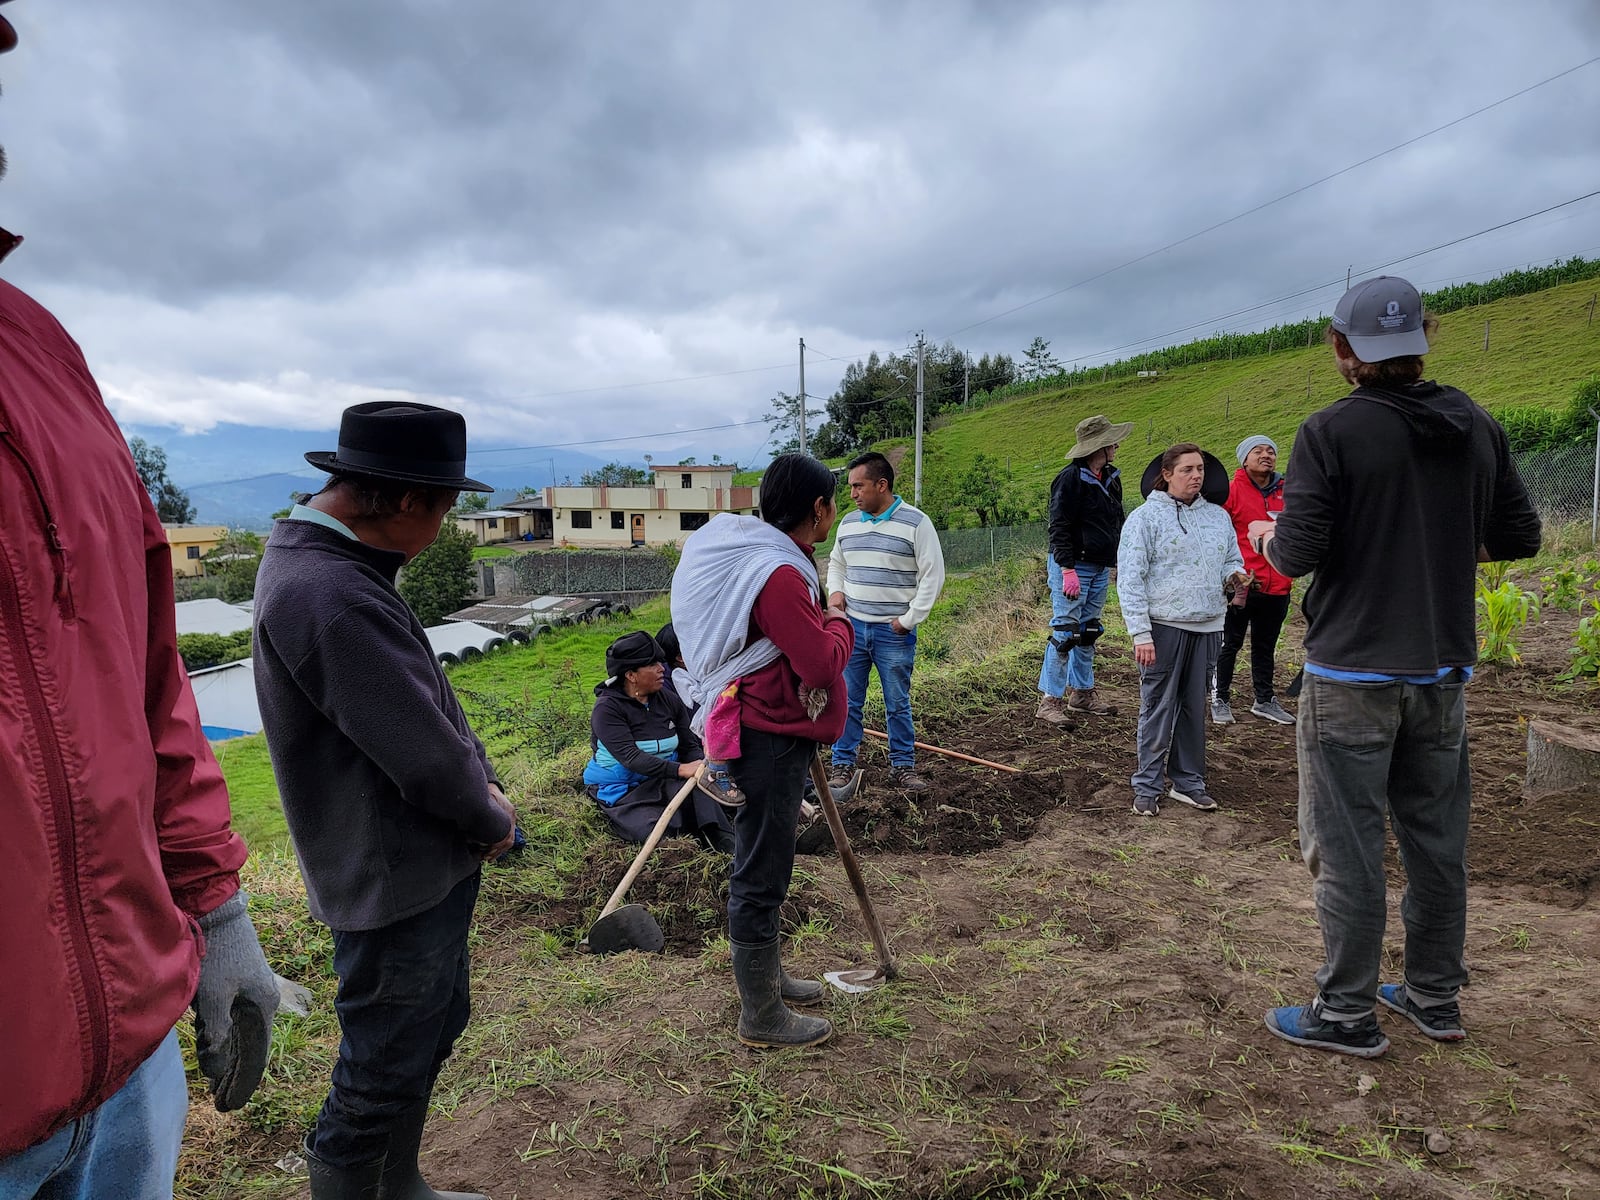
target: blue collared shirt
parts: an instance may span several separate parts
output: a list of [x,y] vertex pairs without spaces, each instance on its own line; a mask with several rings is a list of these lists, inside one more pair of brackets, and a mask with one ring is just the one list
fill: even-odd
[[289,519],[305,521],[321,525],[338,533],[353,541],[360,540],[346,525],[324,512],[302,504],[295,504],[289,514]]

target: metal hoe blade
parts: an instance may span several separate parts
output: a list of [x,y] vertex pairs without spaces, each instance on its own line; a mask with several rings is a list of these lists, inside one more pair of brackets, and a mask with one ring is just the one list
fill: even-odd
[[647,908],[639,904],[627,904],[600,918],[591,928],[583,946],[591,953],[605,955],[635,949],[658,954],[664,949],[665,940],[663,932]]

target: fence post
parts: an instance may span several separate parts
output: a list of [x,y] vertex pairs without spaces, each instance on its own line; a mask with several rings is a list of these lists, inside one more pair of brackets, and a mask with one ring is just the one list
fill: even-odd
[[1588,410],[1596,422],[1595,456],[1591,514],[1591,546],[1600,546],[1600,414],[1591,406]]
[[1487,352],[1489,348],[1490,334],[1490,321],[1486,319],[1484,328],[1483,347],[1483,351]]
[[1306,391],[1306,397],[1308,401],[1311,399],[1312,383],[1312,377],[1313,369],[1308,368]]
[[1587,325],[1592,326],[1597,298],[1600,298],[1600,294],[1592,295],[1591,300],[1588,305],[1588,318]]
[[996,561],[996,557],[994,539],[994,531],[993,527],[989,527],[988,532],[991,566],[995,565]]

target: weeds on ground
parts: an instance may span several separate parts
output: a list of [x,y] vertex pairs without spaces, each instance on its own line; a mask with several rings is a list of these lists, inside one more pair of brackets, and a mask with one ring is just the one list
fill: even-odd
[[1569,681],[1600,679],[1600,600],[1590,600],[1591,612],[1580,620],[1574,635],[1574,647],[1569,669],[1558,678]]

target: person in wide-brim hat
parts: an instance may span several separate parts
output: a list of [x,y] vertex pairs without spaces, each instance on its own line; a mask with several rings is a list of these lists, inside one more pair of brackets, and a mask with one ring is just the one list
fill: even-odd
[[1076,441],[1067,454],[1068,462],[1052,483],[1049,504],[1047,582],[1052,601],[1051,635],[1039,676],[1040,699],[1035,717],[1056,726],[1070,723],[1069,712],[1108,715],[1115,710],[1096,691],[1094,671],[1094,643],[1104,629],[1101,621],[1125,515],[1120,474],[1113,464],[1119,442],[1132,430],[1132,423],[1114,423],[1101,413],[1082,419],[1076,427]]
[[1096,414],[1079,422],[1075,429],[1076,441],[1065,457],[1070,460],[1087,458],[1098,451],[1118,444],[1132,431],[1134,422],[1113,423],[1104,414]]
[[408,600],[397,587],[398,572],[435,541],[460,491],[490,489],[466,475],[466,428],[461,415],[426,405],[379,402],[345,410],[336,451],[307,454],[307,461],[330,474],[327,484],[275,524],[256,577],[252,666],[269,752],[313,916],[334,931],[333,964],[342,997],[380,997],[384,1002],[341,1004],[336,1014],[343,1034],[327,1100],[302,1145],[315,1196],[433,1195],[420,1174],[418,1157],[435,1079],[470,1018],[469,936],[482,865],[516,848],[516,814],[432,647],[427,630],[461,600],[421,583]]

